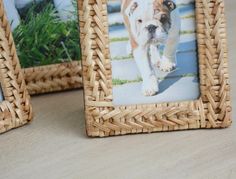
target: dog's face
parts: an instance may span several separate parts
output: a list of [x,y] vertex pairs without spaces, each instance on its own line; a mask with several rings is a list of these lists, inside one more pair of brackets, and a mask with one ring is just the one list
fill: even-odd
[[163,43],[167,40],[169,30],[171,26],[171,11],[173,11],[176,7],[175,3],[171,0],[133,0],[129,5],[126,10],[126,14],[129,20],[130,24],[131,31],[133,36],[139,45],[154,44]]

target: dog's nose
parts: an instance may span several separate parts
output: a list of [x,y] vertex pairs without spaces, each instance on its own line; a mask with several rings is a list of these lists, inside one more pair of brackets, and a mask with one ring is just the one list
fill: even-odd
[[147,29],[150,33],[154,33],[156,30],[157,28],[158,27],[152,24],[151,24],[147,26]]

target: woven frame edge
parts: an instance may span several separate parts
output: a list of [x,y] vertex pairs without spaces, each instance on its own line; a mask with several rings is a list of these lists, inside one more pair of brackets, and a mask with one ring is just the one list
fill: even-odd
[[82,86],[82,79],[81,74],[82,76],[81,62],[74,61],[72,62],[66,62],[59,64],[55,64],[43,66],[28,68],[22,69],[24,74],[27,87],[28,90],[31,95],[46,93],[52,92],[63,91],[65,90],[81,88]]
[[0,103],[0,134],[10,130],[24,125],[31,121],[33,117],[32,112],[32,107],[30,103],[30,97],[26,88],[23,74],[21,70],[14,43],[9,24],[7,18],[5,14],[2,0],[0,0],[0,8],[1,40],[1,66],[0,71],[1,81],[1,85],[4,97],[4,101]]

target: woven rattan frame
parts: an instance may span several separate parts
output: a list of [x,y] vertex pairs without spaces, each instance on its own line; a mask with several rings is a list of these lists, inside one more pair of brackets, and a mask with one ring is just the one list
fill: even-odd
[[167,131],[191,129],[204,128],[223,128],[228,127],[231,123],[231,108],[229,92],[226,34],[226,25],[224,11],[224,4],[223,0],[196,0],[196,11],[197,29],[198,47],[201,97],[198,100],[182,102],[145,105],[123,106],[113,106],[112,99],[112,87],[111,64],[109,57],[107,11],[106,0],[78,0],[79,5],[80,31],[83,58],[82,56],[83,81],[85,92],[85,102],[86,124],[87,132],[88,136],[97,136],[101,137],[105,136],[129,134],[134,133],[147,133],[161,131]]
[[13,39],[12,35],[10,31],[10,27],[4,14],[3,5],[2,1],[0,1],[0,80],[4,98],[4,102],[0,102],[0,134],[14,128],[19,127],[31,121],[32,117],[32,109],[30,103],[30,98],[26,89],[26,87],[23,74],[21,70],[14,43],[13,44]]
[[[58,64],[48,65],[37,67],[27,68],[23,69],[23,71],[27,88],[30,94],[36,94],[52,92],[65,90],[78,88],[82,87],[82,74],[81,63],[77,61],[72,61],[74,62],[69,62]],[[0,10],[1,16],[5,18],[6,20],[6,15],[3,7]],[[4,29],[8,32],[6,33],[9,34],[11,29]],[[11,41],[10,43],[12,44],[14,39],[12,37]],[[0,3],[2,3],[2,0],[0,0]]]
[[79,88],[82,87],[82,74],[81,63],[76,61],[72,61],[74,62],[69,62],[65,63],[49,65],[37,67],[27,68],[23,69],[24,74],[27,87],[28,90],[31,95],[44,93],[60,91]]

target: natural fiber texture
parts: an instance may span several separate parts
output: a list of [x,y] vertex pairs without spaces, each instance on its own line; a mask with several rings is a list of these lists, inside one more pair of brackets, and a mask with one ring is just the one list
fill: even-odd
[[78,88],[82,87],[82,74],[81,63],[76,61],[72,61],[74,62],[70,62],[64,63],[51,65],[36,67],[29,68],[23,69],[23,71],[28,90],[31,95],[36,94],[52,92],[65,90]]
[[0,0],[0,80],[3,93],[4,97],[4,101],[0,103],[0,134],[14,128],[19,127],[29,122],[32,118],[32,109],[29,101],[30,98],[26,89],[26,86],[24,81],[24,77],[21,70],[14,43],[9,24],[5,15],[2,0]]
[[112,90],[111,63],[109,49],[107,14],[107,9],[106,0],[86,0],[78,1],[80,22],[82,49],[82,62],[85,96],[85,105],[87,134],[90,136],[106,136],[136,133],[140,133],[189,129],[206,128],[221,128],[228,127],[231,123],[231,109],[229,92],[228,71],[227,54],[224,6],[223,0],[217,0],[213,1],[207,0],[196,0],[196,15],[197,23],[200,82],[201,97],[195,101],[156,104],[150,105],[118,106],[113,106],[112,99]]

